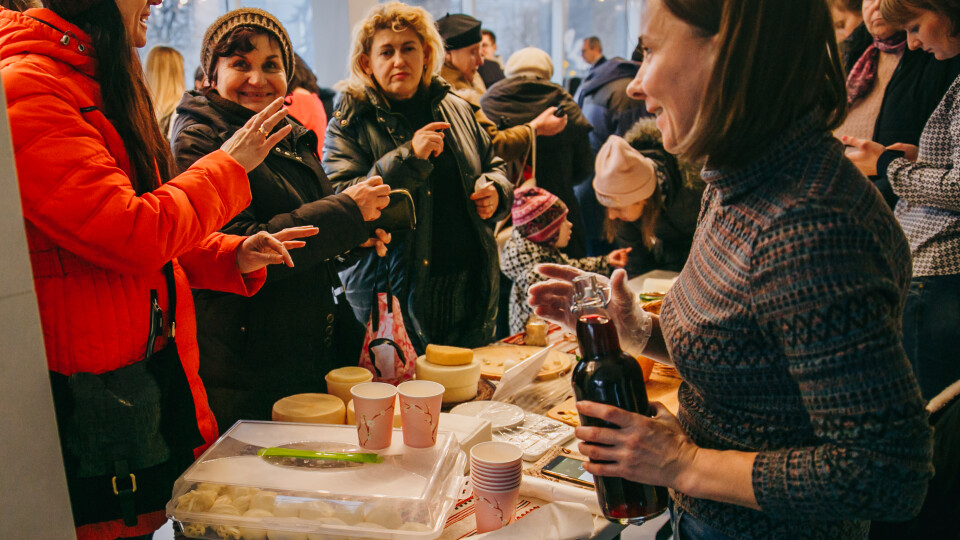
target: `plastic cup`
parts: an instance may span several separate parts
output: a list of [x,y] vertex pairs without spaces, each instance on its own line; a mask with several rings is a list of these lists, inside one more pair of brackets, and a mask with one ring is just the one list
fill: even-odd
[[516,507],[519,497],[519,486],[508,490],[496,491],[490,491],[473,486],[476,523],[477,522],[477,533],[484,533],[496,530],[511,523],[515,517]]
[[401,410],[401,423],[404,442],[407,446],[415,448],[426,448],[434,446],[436,441],[443,394],[445,390],[444,386],[436,382],[421,380],[403,382],[397,387]]
[[471,467],[477,466],[488,470],[499,469],[508,469],[522,463],[522,450],[519,446],[504,442],[492,441],[478,444],[472,447],[470,456],[471,462]]
[[358,384],[372,381],[373,375],[370,371],[364,368],[356,366],[349,366],[332,370],[325,375],[325,379],[327,387],[327,393],[339,397],[345,404],[350,402],[351,397],[351,388]]
[[397,388],[387,383],[367,382],[355,385],[350,390],[354,400],[354,404],[359,443],[362,448],[373,450],[377,450],[389,447],[392,441],[394,408],[395,399],[397,392]]

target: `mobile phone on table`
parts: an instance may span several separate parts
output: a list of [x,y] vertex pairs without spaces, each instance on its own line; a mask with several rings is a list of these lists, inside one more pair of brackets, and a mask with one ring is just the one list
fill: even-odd
[[542,473],[547,476],[589,487],[594,487],[593,476],[583,468],[584,461],[561,455],[559,455],[554,458],[542,469]]

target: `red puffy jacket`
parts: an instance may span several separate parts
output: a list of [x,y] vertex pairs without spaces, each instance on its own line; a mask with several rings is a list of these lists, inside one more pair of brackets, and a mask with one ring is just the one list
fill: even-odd
[[[159,292],[161,307],[167,308],[167,288],[161,267],[173,259],[177,294],[176,314],[178,350],[193,393],[199,428],[209,446],[219,433],[198,373],[198,354],[194,308],[190,288],[210,288],[249,296],[263,285],[265,270],[242,276],[236,265],[236,251],[243,238],[214,233],[251,203],[251,195],[245,170],[225,152],[217,151],[151,193],[137,196],[129,180],[130,165],[120,136],[101,111],[100,90],[96,78],[96,63],[88,35],[49,10],[35,9],[22,14],[0,9],[0,71],[6,94],[25,223],[49,369],[67,375],[77,372],[103,373],[143,359],[148,333],[150,290]],[[126,528],[120,520],[77,528],[79,539],[146,535],[166,521],[162,511],[140,517],[137,527]]]

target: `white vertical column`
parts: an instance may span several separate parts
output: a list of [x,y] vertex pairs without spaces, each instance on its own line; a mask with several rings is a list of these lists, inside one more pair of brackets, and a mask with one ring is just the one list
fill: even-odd
[[564,36],[567,26],[568,3],[567,0],[553,0],[552,5],[551,53],[551,58],[554,65],[554,74],[552,80],[554,83],[562,85],[565,72],[564,67],[565,54],[564,47]]
[[350,50],[350,41],[353,27],[362,20],[370,9],[377,4],[377,0],[312,0],[313,16],[312,22],[314,49],[311,67],[316,75],[320,86],[329,88],[348,75],[347,63]]
[[627,55],[629,56],[636,46],[639,37],[643,10],[644,0],[626,0],[627,26],[627,38],[628,42]]
[[0,238],[0,338],[0,468],[0,539],[30,538],[56,540],[75,538],[72,516],[62,459],[39,317],[28,254],[6,109],[5,94],[0,83],[0,230],[4,231]]

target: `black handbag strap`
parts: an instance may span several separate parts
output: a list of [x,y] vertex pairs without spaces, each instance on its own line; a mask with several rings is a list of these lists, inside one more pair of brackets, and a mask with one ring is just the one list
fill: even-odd
[[[144,359],[150,359],[154,353],[157,337],[162,334],[164,325],[163,311],[160,307],[156,290],[150,290],[150,323]],[[175,340],[176,323],[175,318],[177,300],[175,281],[172,260],[162,267],[168,292],[168,309],[170,321],[167,336],[171,345]]]
[[[372,319],[372,328],[375,332],[379,330],[378,285],[381,266],[384,264],[382,257],[378,257],[377,265],[375,271],[374,278],[373,299],[371,315]],[[387,312],[392,314],[393,296],[389,265],[387,264],[385,280],[386,278]]]

